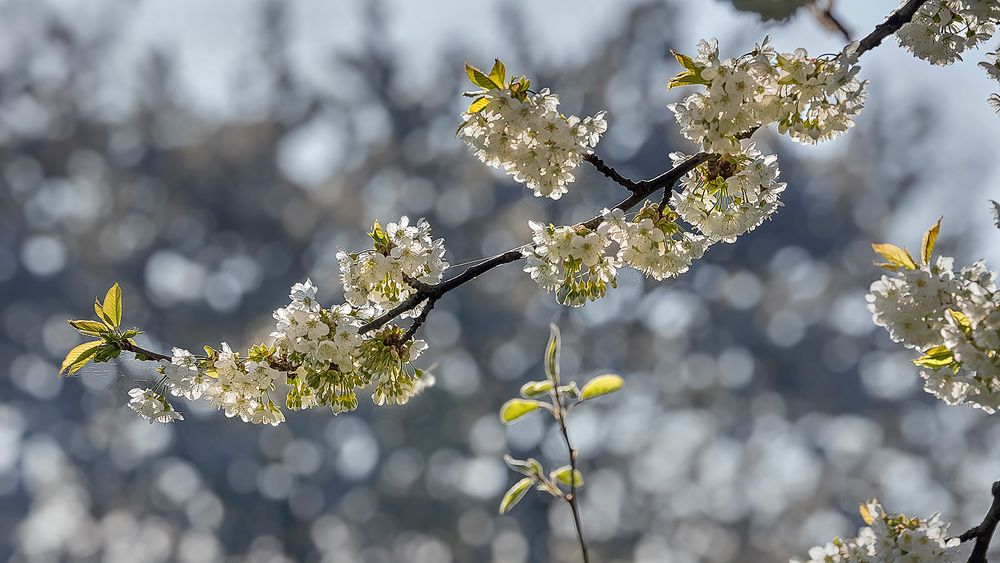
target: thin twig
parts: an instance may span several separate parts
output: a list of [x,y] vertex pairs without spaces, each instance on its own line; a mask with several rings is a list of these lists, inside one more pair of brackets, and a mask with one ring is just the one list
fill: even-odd
[[576,495],[577,467],[577,450],[572,447],[565,421],[566,410],[563,404],[560,394],[557,390],[554,394],[556,401],[556,418],[558,422],[561,435],[568,451],[570,462],[570,493],[563,497],[570,506],[583,559],[583,563],[589,563],[589,553],[584,536],[582,523]]
[[584,160],[594,166],[596,170],[616,183],[630,191],[634,191],[639,188],[639,183],[625,177],[595,154],[592,153],[583,158]]
[[967,563],[988,563],[986,556],[994,532],[1000,520],[1000,480],[993,483],[991,490],[993,501],[981,524],[963,533],[959,538],[962,543],[975,539],[975,545]]
[[833,11],[835,0],[828,0],[825,7],[821,8],[818,3],[811,4],[811,9],[814,16],[820,24],[829,29],[842,35],[849,43],[853,41],[851,33],[843,23],[834,15]]

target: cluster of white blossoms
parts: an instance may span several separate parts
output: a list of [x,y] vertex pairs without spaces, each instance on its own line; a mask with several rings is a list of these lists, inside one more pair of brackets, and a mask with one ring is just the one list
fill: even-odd
[[694,260],[700,259],[711,242],[707,237],[686,231],[676,221],[678,214],[667,208],[662,208],[656,204],[648,203],[631,219],[627,219],[622,209],[604,210],[604,219],[610,226],[609,237],[619,245],[618,262],[629,266],[658,281],[677,276],[687,271]]
[[[580,306],[604,296],[609,286],[615,287],[618,268],[628,265],[657,280],[674,277],[687,271],[693,261],[701,258],[708,247],[716,241],[733,242],[739,236],[752,230],[774,214],[780,205],[779,197],[786,185],[778,181],[779,173],[776,156],[763,156],[750,141],[742,140],[738,153],[717,155],[696,167],[681,179],[683,189],[673,194],[669,206],[648,203],[631,219],[627,219],[623,209],[603,210],[600,224],[595,229],[582,226],[558,226],[529,222],[533,235],[533,244],[522,250],[527,260],[524,268],[544,291],[556,293],[558,302],[571,306]],[[692,225],[698,232],[685,230],[678,222],[678,217]],[[672,156],[676,165],[690,157],[675,152]]]
[[375,404],[402,404],[434,383],[434,377],[410,365],[426,347],[425,341],[404,337],[406,331],[391,324],[364,336],[360,332],[361,324],[370,317],[371,306],[356,307],[345,303],[325,309],[316,299],[317,289],[310,279],[291,287],[289,304],[273,312],[276,323],[271,345],[252,346],[244,358],[223,342],[220,352],[206,346],[207,356],[196,356],[186,350],[174,348],[170,360],[161,360],[159,370],[162,376],[154,389],[132,389],[129,406],[146,420],[166,423],[184,419],[167,401],[167,394],[192,400],[205,399],[230,417],[237,417],[248,423],[277,425],[284,421],[284,415],[277,401],[283,393],[287,408],[295,410],[324,406],[336,413],[353,410],[358,407],[357,392],[370,386]]
[[146,420],[167,423],[177,420],[183,420],[183,416],[175,410],[173,408],[162,393],[152,389],[133,388],[129,393],[130,399],[127,405],[141,417]]
[[[449,265],[444,259],[443,239],[432,239],[430,226],[426,220],[420,218],[415,225],[410,225],[408,217],[403,216],[397,223],[389,223],[385,229],[376,221],[369,235],[373,241],[373,250],[358,253],[338,252],[341,279],[347,303],[353,307],[362,309],[369,308],[372,314],[381,314],[391,309],[412,295],[416,290],[407,280],[428,284],[440,282],[444,271]],[[402,316],[417,317],[422,309],[417,307],[405,312]]]
[[530,221],[534,242],[522,251],[527,261],[524,269],[543,290],[555,294],[560,304],[577,307],[604,296],[609,286],[616,287],[618,268],[629,266],[658,281],[674,277],[687,271],[694,260],[701,258],[712,241],[706,237],[687,231],[677,223],[678,215],[668,207],[648,202],[634,217],[628,218],[622,209],[603,209],[600,223],[594,229],[582,225],[557,226]]
[[942,521],[938,513],[926,519],[897,514],[889,515],[877,500],[873,499],[860,506],[860,512],[867,526],[860,528],[857,538],[845,539],[838,538],[823,546],[814,547],[808,551],[808,559],[792,559],[790,563],[949,563],[953,561],[954,550],[960,543],[959,539],[948,537],[949,524]]
[[993,35],[1000,17],[1000,3],[995,0],[930,0],[923,3],[910,22],[903,26],[896,34],[901,45],[918,57],[938,65],[947,65],[961,59],[961,54],[968,49],[977,47]]
[[858,67],[853,45],[838,55],[812,58],[802,48],[790,53],[777,53],[766,39],[751,52],[738,58],[719,59],[718,40],[700,41],[696,58],[675,54],[677,59],[685,69],[670,81],[669,86],[701,85],[706,88],[671,106],[683,135],[701,146],[704,151],[719,154],[741,152],[740,139],[748,136],[758,127],[776,123],[780,132],[799,142],[812,144],[835,137],[852,127],[867,98],[866,83],[857,79]]
[[517,181],[532,189],[535,195],[558,199],[569,190],[567,185],[574,180],[573,170],[593,151],[607,127],[603,112],[584,118],[562,115],[558,110],[559,98],[545,89],[533,94],[528,92],[529,82],[523,76],[507,83],[503,65],[498,60],[492,71],[488,76],[473,67],[466,68],[471,81],[483,89],[464,115],[458,134],[482,162],[489,166],[503,169]]
[[[778,181],[779,172],[776,155],[763,156],[750,141],[744,140],[740,142],[740,152],[720,155],[701,164],[683,177],[681,183],[683,190],[673,192],[670,202],[682,219],[695,227],[711,241],[734,242],[737,237],[754,229],[774,214],[780,205],[779,197],[787,185]],[[686,160],[688,156],[674,152],[671,157],[676,165]]]
[[616,256],[607,252],[613,241],[610,235],[610,224],[604,221],[595,229],[578,226],[557,226],[528,221],[533,233],[533,245],[529,245],[523,252],[527,262],[524,269],[543,290],[556,293],[558,302],[564,305],[578,307],[604,296],[609,286],[616,287],[619,262]]
[[949,404],[965,404],[993,413],[1000,407],[1000,298],[995,285],[996,274],[988,269],[981,261],[955,272],[952,257],[940,257],[932,261],[931,254],[939,229],[939,223],[925,234],[920,266],[905,249],[886,244],[873,246],[888,261],[882,266],[893,272],[872,283],[867,299],[876,325],[886,328],[892,340],[923,354],[913,362],[920,367],[925,390]]

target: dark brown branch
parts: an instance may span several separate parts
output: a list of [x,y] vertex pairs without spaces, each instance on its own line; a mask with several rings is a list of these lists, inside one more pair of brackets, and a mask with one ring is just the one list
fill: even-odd
[[860,40],[857,54],[860,55],[878,46],[885,38],[894,33],[911,20],[916,13],[926,0],[908,0],[905,4],[895,11],[882,23],[875,27],[873,31]]
[[633,192],[639,189],[640,182],[634,181],[625,177],[612,167],[608,165],[599,157],[595,154],[590,154],[583,159],[592,165],[602,174],[626,189]]
[[[170,362],[173,358],[167,355],[152,351],[126,341],[121,343],[121,350],[133,353],[138,361],[165,361]],[[291,366],[285,359],[277,357],[272,357],[268,359],[268,364],[273,368],[280,371],[287,372],[291,371]],[[207,356],[195,356],[196,359],[201,360],[207,359]]]
[[967,563],[988,563],[986,556],[994,532],[1000,520],[1000,480],[993,483],[991,490],[993,501],[981,524],[963,533],[959,538],[963,543],[975,539],[974,547]]
[[402,336],[400,342],[404,344],[413,338],[417,331],[424,323],[439,298],[437,296],[428,298],[419,316],[414,319],[410,326]]
[[162,360],[170,361],[172,357],[160,353],[148,350],[125,341],[122,346],[122,350],[132,352],[136,357],[136,359],[143,360],[159,361]]

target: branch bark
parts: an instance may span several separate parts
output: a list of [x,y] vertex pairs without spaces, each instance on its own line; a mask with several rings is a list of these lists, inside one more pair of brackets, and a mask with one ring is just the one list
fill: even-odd
[[994,532],[1000,520],[1000,480],[993,483],[991,490],[993,498],[992,504],[982,522],[977,526],[963,533],[959,538],[961,542],[975,540],[974,548],[967,563],[988,563],[986,555]]
[[905,4],[888,16],[884,22],[876,26],[874,30],[859,41],[859,46],[856,53],[860,55],[877,47],[885,38],[899,30],[904,25],[910,22],[913,17],[926,0],[908,0]]

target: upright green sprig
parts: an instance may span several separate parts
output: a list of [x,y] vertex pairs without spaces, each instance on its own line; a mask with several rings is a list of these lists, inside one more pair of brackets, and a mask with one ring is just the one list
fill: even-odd
[[590,380],[580,388],[573,380],[563,385],[560,374],[561,342],[559,328],[551,323],[549,339],[545,354],[546,380],[526,382],[520,389],[520,397],[509,400],[500,408],[500,419],[505,424],[510,424],[533,411],[542,410],[551,414],[557,423],[568,452],[569,464],[554,469],[546,473],[542,463],[532,457],[522,461],[506,454],[504,460],[511,469],[523,475],[506,493],[500,503],[499,512],[504,515],[520,501],[531,487],[535,488],[567,503],[571,507],[584,562],[590,561],[583,533],[576,492],[584,483],[583,474],[577,467],[578,452],[571,444],[566,425],[567,416],[572,409],[583,402],[617,391],[625,384],[620,376],[612,374],[600,375]]
[[121,327],[123,311],[122,290],[116,282],[107,292],[103,300],[95,298],[94,310],[98,320],[68,320],[69,324],[82,335],[98,338],[78,345],[69,351],[61,364],[60,374],[73,375],[89,362],[102,363],[118,357],[123,349],[135,344],[134,337],[142,332],[136,328],[123,330]]

